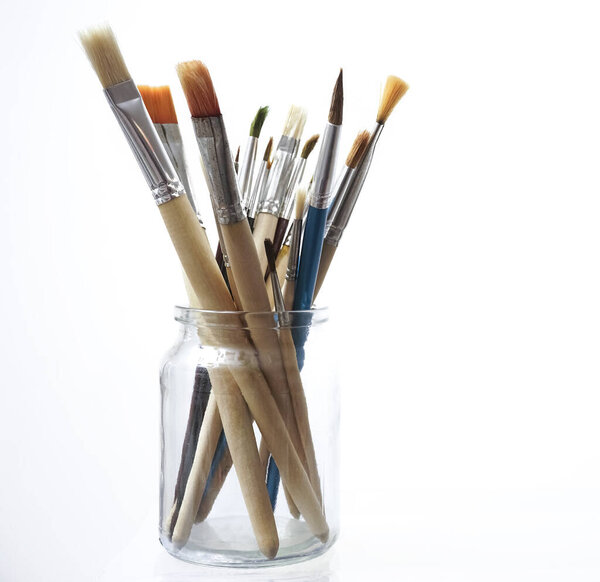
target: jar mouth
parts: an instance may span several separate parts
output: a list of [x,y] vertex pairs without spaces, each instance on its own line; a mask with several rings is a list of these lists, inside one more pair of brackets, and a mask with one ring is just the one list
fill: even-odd
[[[264,312],[226,311],[208,310],[177,305],[174,308],[174,317],[176,321],[185,325],[192,325],[200,327],[210,327],[244,329],[249,328],[261,328],[276,329],[280,327],[278,313],[274,311]],[[293,310],[284,312],[288,318],[287,327],[303,327],[312,326],[324,323],[329,319],[329,307],[322,307],[315,307],[309,310]]]

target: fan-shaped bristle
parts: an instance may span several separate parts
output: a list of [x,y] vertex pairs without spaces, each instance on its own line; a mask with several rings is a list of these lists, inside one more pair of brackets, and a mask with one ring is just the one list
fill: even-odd
[[370,133],[365,130],[358,134],[347,157],[346,164],[349,168],[356,168],[362,157],[367,147],[370,137]]
[[192,117],[198,118],[220,116],[220,107],[210,74],[206,66],[198,60],[179,63],[176,68],[190,111]]
[[301,158],[307,159],[310,155],[314,149],[320,136],[319,134],[315,134],[308,139],[305,143],[302,150],[301,154]]
[[105,25],[89,29],[85,31],[81,31],[79,35],[82,45],[104,89],[131,79],[131,76],[128,70],[120,50],[114,34],[111,28]]
[[303,130],[306,119],[306,113],[300,106],[292,105],[289,110],[288,115],[285,122],[283,131],[283,135],[289,137],[295,137],[297,130],[298,124],[300,123]]
[[394,76],[388,76],[381,99],[377,116],[377,123],[384,125],[397,104],[406,92],[409,87],[402,79]]
[[306,202],[307,194],[307,190],[303,187],[298,187],[296,193],[295,216],[296,220],[302,219]]
[[144,104],[153,123],[160,124],[170,124],[177,123],[177,118],[171,93],[169,86],[159,86],[155,87],[146,85],[139,85],[138,89],[142,97]]

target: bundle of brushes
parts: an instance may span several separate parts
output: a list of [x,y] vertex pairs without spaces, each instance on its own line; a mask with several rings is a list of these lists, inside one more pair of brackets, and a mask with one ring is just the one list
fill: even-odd
[[[308,314],[330,267],[367,176],[382,129],[408,87],[400,78],[388,76],[371,133],[360,132],[341,172],[336,171],[342,130],[344,95],[341,69],[335,83],[329,113],[323,131],[301,143],[307,115],[303,108],[292,104],[278,141],[269,140],[265,150],[258,144],[269,108],[261,105],[252,121],[247,144],[233,157],[217,95],[208,68],[200,61],[182,62],[176,68],[191,117],[219,237],[217,255],[211,248],[188,178],[178,121],[169,87],[135,86],[113,34],[107,26],[81,32],[81,42],[102,85],[106,97],[146,179],[180,261],[191,307],[219,312],[244,313],[238,320],[241,333],[198,332],[206,345],[232,344],[249,355],[243,365],[197,368],[172,506],[162,525],[175,549],[187,546],[193,527],[207,518],[233,465],[258,547],[266,558],[276,557],[280,538],[274,515],[280,483],[292,516],[302,520],[315,538],[325,544],[330,533],[324,510],[322,487],[301,375],[308,329],[291,326],[292,310]],[[266,329],[260,322],[265,313],[272,313],[273,327]],[[308,158],[318,145],[315,167],[309,172]],[[253,422],[257,425],[261,438],[255,436]]]

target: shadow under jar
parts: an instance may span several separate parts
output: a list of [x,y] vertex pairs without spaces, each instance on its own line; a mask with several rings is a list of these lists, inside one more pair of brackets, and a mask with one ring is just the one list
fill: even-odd
[[335,343],[330,336],[327,309],[278,313],[215,312],[176,306],[174,319],[180,324],[178,338],[165,357],[160,373],[161,405],[160,541],[170,554],[183,560],[210,565],[250,567],[291,563],[319,556],[335,542],[339,532],[339,394],[336,365]]

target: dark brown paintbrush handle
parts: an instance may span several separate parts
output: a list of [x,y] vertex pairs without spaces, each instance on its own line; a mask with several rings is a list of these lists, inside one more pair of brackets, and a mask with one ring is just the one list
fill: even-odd
[[186,430],[182,447],[180,463],[174,492],[173,511],[173,517],[171,518],[169,536],[172,536],[173,531],[178,515],[186,485],[192,465],[197,444],[201,425],[203,420],[211,388],[210,380],[206,368],[201,367],[197,367]]

